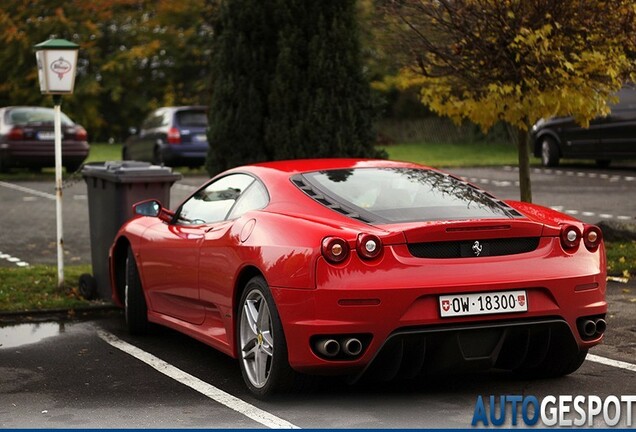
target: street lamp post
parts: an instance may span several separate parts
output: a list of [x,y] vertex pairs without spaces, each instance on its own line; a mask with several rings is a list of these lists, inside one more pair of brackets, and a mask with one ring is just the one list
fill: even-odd
[[61,102],[63,94],[72,94],[74,86],[79,45],[63,39],[50,39],[35,46],[39,81],[42,94],[53,94],[54,110],[55,180],[56,202],[57,246],[58,287],[62,288],[64,284],[64,254],[62,206],[62,143],[61,120]]

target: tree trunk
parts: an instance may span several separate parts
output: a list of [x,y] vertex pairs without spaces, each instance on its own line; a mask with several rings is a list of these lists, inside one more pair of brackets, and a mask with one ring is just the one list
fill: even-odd
[[528,136],[528,132],[519,128],[515,128],[518,152],[519,172],[520,196],[520,201],[531,203],[532,201],[532,196],[530,174],[530,164]]

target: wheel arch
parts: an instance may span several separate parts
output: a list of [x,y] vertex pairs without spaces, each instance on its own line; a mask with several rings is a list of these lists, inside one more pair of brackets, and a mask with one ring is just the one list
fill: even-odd
[[542,149],[541,147],[543,138],[545,137],[549,137],[553,139],[557,145],[557,149],[559,153],[559,157],[563,157],[563,153],[561,147],[561,141],[557,133],[551,129],[544,129],[538,133],[534,141],[533,146],[533,153],[535,157],[541,157],[541,153]]

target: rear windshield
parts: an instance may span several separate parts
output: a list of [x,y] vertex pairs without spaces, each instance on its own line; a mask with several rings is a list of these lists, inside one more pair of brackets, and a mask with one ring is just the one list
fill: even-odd
[[396,222],[503,218],[512,218],[515,212],[505,204],[495,199],[490,195],[454,177],[426,169],[388,168],[358,168],[356,169],[321,171],[304,174],[305,180],[315,189],[336,202],[357,212],[368,220],[382,222]]
[[190,110],[188,111],[178,111],[176,114],[177,119],[177,123],[181,126],[188,127],[207,127],[207,115],[205,111],[195,110]]
[[[31,107],[14,108],[6,112],[5,117],[5,122],[9,124],[18,125],[28,125],[53,124],[54,120],[54,110],[49,108]],[[61,121],[63,125],[71,126],[73,123],[68,116],[61,112]]]

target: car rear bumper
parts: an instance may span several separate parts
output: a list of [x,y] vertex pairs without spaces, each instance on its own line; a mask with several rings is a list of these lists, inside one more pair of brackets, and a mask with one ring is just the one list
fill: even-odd
[[[385,267],[356,266],[347,271],[330,268],[320,259],[318,265],[318,287],[305,290],[272,287],[272,291],[283,323],[289,354],[289,362],[296,370],[311,373],[357,374],[366,369],[384,351],[406,350],[410,352],[428,347],[439,353],[445,351],[457,354],[439,357],[449,364],[462,363],[492,367],[514,367],[514,362],[523,360],[521,352],[513,359],[518,340],[526,340],[537,334],[557,334],[582,350],[601,343],[602,333],[585,338],[579,329],[582,319],[603,319],[607,311],[605,274],[597,260],[595,273],[581,275],[582,269],[589,268],[584,261],[592,255],[582,250],[583,257],[544,257],[539,250],[521,263],[510,260],[458,260],[454,266],[440,264],[414,272],[414,267],[392,262]],[[529,311],[441,318],[439,296],[448,294],[525,290]],[[341,344],[353,336],[363,342],[363,349],[359,356],[326,358],[315,349],[317,340],[334,339]],[[396,256],[385,256],[386,260],[392,261]],[[436,357],[429,352],[428,361]],[[502,351],[501,346],[513,347]]]
[[188,144],[181,144],[169,145],[169,144],[162,148],[162,161],[169,166],[200,166],[204,164],[208,153],[208,148],[207,143],[203,145],[201,144],[192,145]]
[[[55,150],[53,142],[29,141],[23,141],[25,142],[5,143],[0,144],[0,156],[3,166],[10,167],[51,167],[55,165]],[[71,141],[64,141],[62,147],[62,165],[79,165],[86,159],[89,153],[89,146],[87,142]]]

